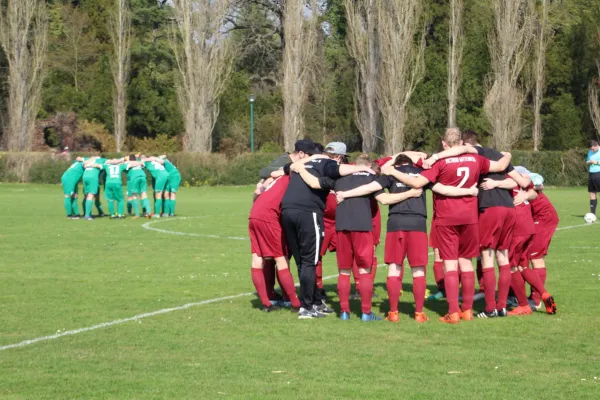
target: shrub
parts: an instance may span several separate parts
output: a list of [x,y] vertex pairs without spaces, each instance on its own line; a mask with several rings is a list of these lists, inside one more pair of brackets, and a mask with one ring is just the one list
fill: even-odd
[[62,175],[71,163],[68,161],[60,159],[55,160],[51,159],[46,159],[33,164],[29,170],[28,177],[28,182],[35,183],[46,183],[57,184],[61,182]]
[[132,152],[136,153],[155,154],[173,153],[176,152],[181,151],[182,147],[181,141],[176,137],[170,137],[165,134],[160,134],[153,138],[128,138],[128,148],[133,149]]

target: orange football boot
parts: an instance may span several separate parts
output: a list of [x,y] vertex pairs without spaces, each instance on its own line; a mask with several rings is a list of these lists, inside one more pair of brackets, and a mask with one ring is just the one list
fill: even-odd
[[542,295],[542,299],[545,305],[546,310],[547,314],[551,315],[556,314],[557,310],[556,304],[552,295],[546,292]]
[[509,317],[510,316],[516,316],[531,315],[532,311],[529,305],[525,306],[519,306],[514,309],[513,310],[508,312]]
[[438,319],[442,322],[450,324],[456,324],[460,323],[460,313],[458,312],[450,314],[450,312],[443,317],[441,317]]
[[389,311],[387,316],[385,319],[390,322],[398,323],[400,318],[399,316],[399,312],[396,311],[396,312]]
[[460,317],[462,320],[469,321],[473,320],[473,310],[471,309],[467,310],[461,310],[459,314],[460,314]]
[[429,321],[429,318],[422,312],[415,312],[415,321],[419,323],[423,323]]

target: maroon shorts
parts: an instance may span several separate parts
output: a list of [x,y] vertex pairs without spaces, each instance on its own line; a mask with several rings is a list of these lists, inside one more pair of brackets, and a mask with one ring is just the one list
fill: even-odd
[[530,259],[541,259],[547,255],[550,243],[557,226],[556,224],[549,225],[536,223],[535,226],[535,232],[529,252]]
[[372,232],[337,231],[337,249],[336,254],[338,266],[339,269],[352,269],[353,264],[356,263],[357,267],[367,269],[372,267],[374,256],[374,249]]
[[502,207],[492,207],[484,210],[479,216],[479,244],[481,249],[505,250],[509,249],[516,218],[516,213],[514,208]]
[[380,244],[381,228],[381,218],[380,214],[376,214],[378,215],[372,219],[372,226],[373,244],[376,246]]
[[387,232],[386,237],[384,255],[384,262],[387,264],[393,264],[401,265],[407,256],[410,267],[422,267],[428,265],[428,241],[426,232],[410,231],[394,231],[392,232]]
[[431,225],[429,239],[429,247],[434,248],[434,249],[438,248],[437,242],[436,231],[436,226],[434,221],[432,219]]
[[285,237],[281,226],[279,222],[267,222],[255,219],[249,219],[249,232],[251,247],[251,252],[261,257],[273,257],[273,258],[285,256],[287,255],[287,249]]
[[513,236],[510,247],[509,251],[510,265],[512,267],[522,266],[523,267],[528,267],[529,263],[529,258],[530,250],[533,239],[533,235],[521,235],[517,236]]
[[458,258],[472,258],[479,255],[479,239],[478,224],[470,224],[466,225],[446,226],[436,225],[436,238],[441,259],[446,260],[458,260]]
[[333,223],[327,222],[329,220],[325,220],[324,227],[325,233],[322,245],[321,246],[320,255],[323,256],[325,255],[327,251],[332,252],[336,252],[337,242],[337,233],[335,227],[335,220]]

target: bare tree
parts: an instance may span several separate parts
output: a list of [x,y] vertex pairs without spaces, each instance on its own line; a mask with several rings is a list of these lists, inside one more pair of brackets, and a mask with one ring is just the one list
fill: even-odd
[[377,103],[378,58],[377,49],[377,35],[376,31],[377,15],[376,0],[345,0],[347,23],[347,40],[349,53],[356,63],[356,79],[354,95],[355,111],[355,122],[362,136],[362,152],[372,152],[376,149],[378,135],[377,130],[379,115]]
[[114,128],[114,133],[117,152],[121,152],[126,136],[126,122],[127,100],[126,95],[130,69],[130,61],[131,29],[132,31],[130,8],[129,10],[128,0],[115,0],[116,4],[109,21],[111,37],[113,45],[113,54],[111,60],[111,65],[114,83],[113,98]]
[[596,60],[597,69],[599,78],[595,79],[589,86],[588,101],[590,116],[592,120],[594,126],[596,130],[596,137],[600,137],[600,92],[599,88],[600,84],[600,60]]
[[212,134],[219,112],[219,98],[232,71],[233,61],[236,49],[226,32],[227,18],[231,8],[231,0],[172,0],[174,15],[174,24],[170,39],[176,58],[179,74],[178,97],[185,124],[184,150],[198,152],[210,152],[212,148]]
[[449,45],[448,60],[448,127],[457,127],[456,112],[458,92],[460,85],[460,68],[462,60],[464,45],[463,11],[464,9],[463,0],[451,0],[450,5]]
[[536,29],[535,64],[535,69],[534,73],[535,79],[534,104],[534,118],[533,139],[534,151],[538,151],[541,145],[543,134],[541,120],[541,107],[545,90],[545,65],[547,47],[551,37],[548,19],[548,0],[542,0],[541,9],[538,15],[538,21]]
[[283,59],[283,96],[284,106],[283,129],[285,150],[292,151],[296,140],[300,138],[304,129],[303,110],[307,94],[308,85],[317,46],[317,39],[318,15],[317,0],[308,0],[310,8],[306,8],[307,0],[286,0],[283,4],[283,28],[285,36],[285,41]]
[[380,51],[380,71],[378,83],[378,99],[383,118],[386,154],[391,154],[404,149],[405,145],[405,135],[404,128],[408,103],[419,81],[423,78],[425,69],[424,55],[425,43],[425,27],[422,23],[422,17],[423,9],[421,0],[377,0],[378,12],[378,32]]
[[43,80],[43,70],[47,49],[48,24],[45,1],[41,0],[7,0],[6,4],[0,0],[0,40],[9,64],[8,81],[9,95],[7,111],[9,118],[8,128],[4,135],[6,148],[11,151],[29,151],[32,146],[35,123],[41,100],[41,92]]
[[494,0],[494,7],[495,19],[494,28],[488,43],[490,52],[492,69],[491,81],[484,104],[485,113],[490,124],[494,139],[494,147],[502,149],[509,149],[521,136],[522,127],[521,114],[526,95],[520,84],[520,76],[523,68],[528,58],[533,38],[534,16],[532,4],[529,0]]

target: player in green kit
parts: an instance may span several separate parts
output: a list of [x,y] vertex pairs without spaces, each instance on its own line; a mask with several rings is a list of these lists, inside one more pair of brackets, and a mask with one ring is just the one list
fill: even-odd
[[165,213],[169,216],[175,216],[176,194],[181,182],[181,175],[179,171],[175,165],[169,160],[168,160],[166,155],[161,155],[160,157],[163,161],[164,166],[169,175],[167,186],[165,190],[166,191],[165,202],[166,202]]
[[[144,164],[140,162],[138,166],[131,167],[127,172],[127,185],[128,209],[132,208],[135,214],[135,218],[139,218],[140,214],[138,200],[138,196],[139,196],[145,216],[150,214],[150,202],[147,196],[147,180],[146,175],[143,169],[144,168]],[[138,161],[138,158],[133,154],[128,157],[129,162]]]
[[99,200],[97,197],[100,189],[100,174],[103,164],[117,164],[121,162],[121,159],[106,160],[104,157],[92,157],[84,162],[83,184],[84,186],[85,204],[84,210],[85,212],[84,217],[87,221],[93,219],[91,215],[93,203],[95,197],[97,201],[96,205],[100,214],[103,215]]
[[81,157],[77,157],[71,165],[63,174],[61,178],[61,183],[63,187],[64,199],[64,207],[68,219],[79,219],[79,211],[77,202],[78,190],[78,184],[81,179],[84,172],[83,163],[84,159]]
[[[135,161],[128,161],[130,162],[113,165],[105,164],[101,166],[106,172],[105,197],[108,202],[108,208],[112,219],[117,218],[121,219],[123,216],[125,207],[122,182],[122,173],[136,167],[140,167],[143,163]],[[117,211],[118,215],[115,215],[114,208],[114,202],[117,202]]]
[[142,156],[142,160],[146,168],[150,173],[153,179],[154,199],[155,197],[154,211],[153,218],[160,218],[162,209],[163,199],[162,197],[168,181],[169,175],[163,165],[163,160],[156,157],[148,157]]

